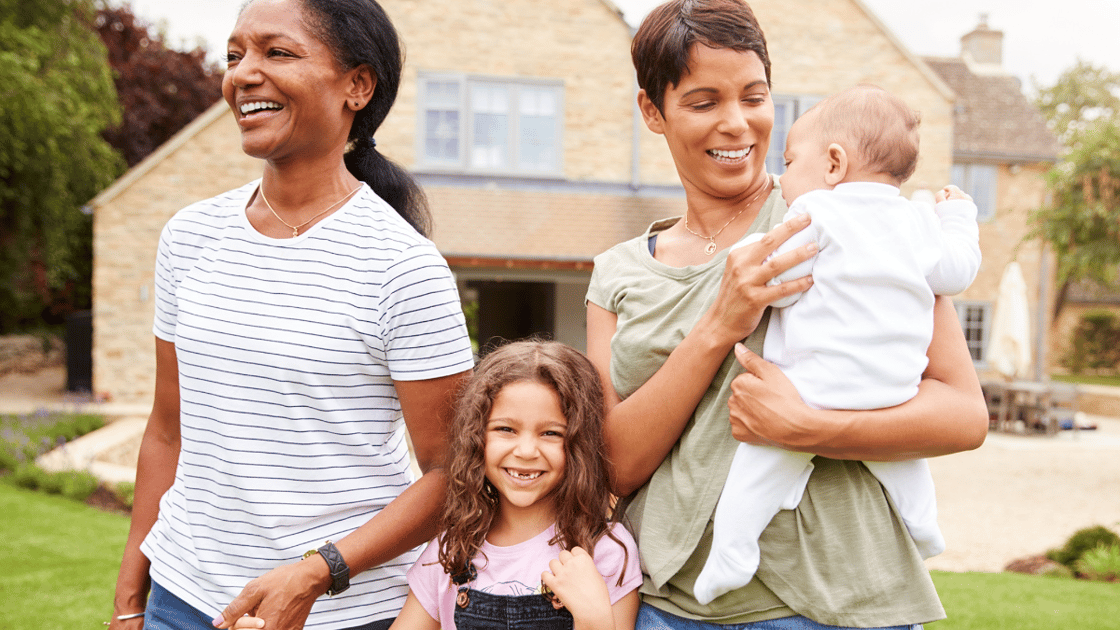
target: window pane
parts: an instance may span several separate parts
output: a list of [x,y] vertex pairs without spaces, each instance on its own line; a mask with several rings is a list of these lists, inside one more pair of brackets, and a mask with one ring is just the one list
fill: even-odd
[[557,162],[557,95],[553,90],[528,87],[523,87],[519,94],[519,121],[520,129],[518,165],[522,170],[541,171],[554,170]]
[[459,111],[434,111],[428,110],[425,116],[425,155],[429,160],[459,162],[459,144],[458,140],[459,118]]
[[443,81],[431,80],[424,84],[423,118],[424,122],[424,160],[430,162],[459,164],[460,160],[460,104],[459,83],[455,81]]
[[766,159],[766,167],[768,172],[779,175],[785,172],[784,155],[786,144],[786,138],[793,119],[794,111],[794,104],[792,100],[778,96],[774,101],[775,114],[768,153]]
[[481,84],[471,85],[472,129],[472,144],[470,157],[472,166],[483,168],[503,168],[509,166],[507,152],[509,133],[509,100],[508,91],[504,86]]
[[982,303],[958,303],[957,308],[960,321],[973,362],[981,362],[985,360],[986,334],[987,322],[991,305]]
[[975,164],[970,166],[972,171],[972,189],[971,193],[978,208],[978,220],[986,220],[991,218],[995,215],[996,205],[996,193],[997,171],[996,166]]

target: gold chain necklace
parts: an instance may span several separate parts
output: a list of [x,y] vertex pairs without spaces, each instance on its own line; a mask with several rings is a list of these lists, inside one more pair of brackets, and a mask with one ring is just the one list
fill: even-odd
[[263,191],[263,183],[257,187],[262,199],[277,220],[287,227],[292,229],[292,238],[297,237],[300,229],[324,214],[334,209],[343,203],[362,187],[362,183],[353,190],[348,193],[339,201],[297,226],[292,225],[283,220],[273,208],[267,199]]
[[768,176],[768,185],[764,185],[741,209],[726,223],[720,229],[710,236],[706,236],[698,233],[690,228],[688,224],[688,211],[686,210],[684,221],[684,226],[687,231],[697,237],[710,241],[704,250],[705,254],[710,256],[714,254],[718,248],[715,242],[716,237],[717,237],[748,208],[758,199],[760,195],[771,187],[772,183]]

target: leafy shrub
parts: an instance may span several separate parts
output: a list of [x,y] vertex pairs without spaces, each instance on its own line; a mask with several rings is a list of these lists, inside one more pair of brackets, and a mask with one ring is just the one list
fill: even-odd
[[1074,533],[1062,548],[1049,550],[1046,554],[1048,558],[1069,567],[1074,568],[1077,561],[1087,552],[1099,546],[1109,547],[1114,546],[1120,546],[1120,535],[1102,526],[1088,527]]
[[1102,544],[1085,552],[1076,563],[1077,571],[1090,579],[1104,581],[1120,579],[1120,545],[1107,546]]
[[13,482],[19,487],[31,490],[36,490],[40,488],[43,479],[46,474],[42,469],[33,464],[24,464],[16,468],[12,476]]
[[1070,348],[1062,362],[1075,374],[1079,374],[1087,369],[1115,369],[1120,363],[1120,320],[1113,312],[1106,310],[1093,310],[1083,314],[1074,332]]
[[133,506],[135,490],[135,484],[132,482],[119,482],[114,488],[114,493],[124,504],[130,508]]
[[83,501],[91,495],[99,487],[99,480],[87,471],[68,471],[55,474],[61,481],[61,494],[70,499],[78,501]]
[[23,416],[0,416],[0,470],[9,470],[14,471],[24,464],[32,461],[39,455],[69,441],[103,427],[106,423],[101,416],[89,414],[71,414],[53,413],[42,410]]

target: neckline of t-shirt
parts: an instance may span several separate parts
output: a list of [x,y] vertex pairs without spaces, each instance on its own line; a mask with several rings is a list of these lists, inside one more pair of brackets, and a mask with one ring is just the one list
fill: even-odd
[[[639,250],[638,254],[646,267],[655,272],[665,276],[682,279],[705,273],[715,266],[724,266],[731,248],[726,248],[713,255],[712,259],[700,265],[692,265],[681,267],[674,267],[657,260],[649,250],[647,239],[656,232],[661,233],[683,217],[670,217],[655,221],[647,229],[637,244]],[[743,239],[756,232],[756,228],[763,219],[764,211],[774,203],[779,203],[775,199],[781,200],[781,193],[775,178],[773,189],[761,206],[757,215],[745,234]],[[772,211],[766,214],[767,219],[772,216]],[[763,225],[761,231],[765,232],[767,226]]]
[[333,222],[340,216],[349,213],[358,198],[363,196],[368,185],[362,182],[357,192],[353,193],[347,201],[339,208],[294,237],[286,238],[276,238],[265,235],[260,232],[252,225],[247,216],[247,207],[254,194],[258,189],[262,180],[258,179],[246,186],[245,197],[239,203],[238,219],[241,224],[255,240],[273,245],[298,244],[309,238],[323,227]]
[[498,546],[484,540],[480,548],[487,556],[520,554],[523,548],[536,542],[543,537],[546,541],[551,539],[555,534],[555,524],[551,524],[544,530],[535,536],[531,538],[516,544],[508,546]]

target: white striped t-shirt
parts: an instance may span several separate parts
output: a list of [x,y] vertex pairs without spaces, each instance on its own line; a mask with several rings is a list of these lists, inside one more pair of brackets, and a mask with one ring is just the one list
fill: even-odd
[[[279,565],[297,561],[305,551],[344,536],[366,522],[412,482],[403,422],[393,382],[431,379],[471,369],[473,360],[457,291],[446,262],[432,245],[366,186],[339,210],[293,239],[273,239],[260,234],[248,222],[244,208],[259,182],[183,208],[163,229],[156,264],[156,336],[176,344],[181,402],[181,449],[174,484],[161,500],[158,520],[142,545],[155,581],[207,615],[220,613],[249,580]],[[405,573],[417,556],[416,550],[352,578],[349,591],[317,600],[306,627],[326,630],[351,627],[397,614],[407,592]]]

